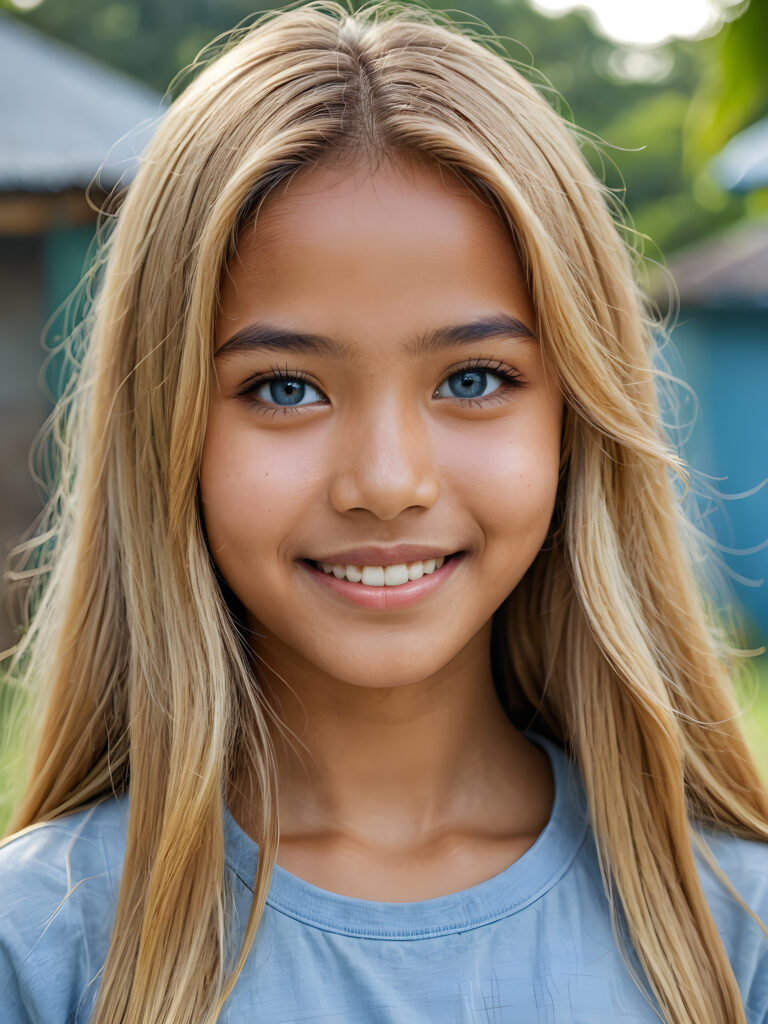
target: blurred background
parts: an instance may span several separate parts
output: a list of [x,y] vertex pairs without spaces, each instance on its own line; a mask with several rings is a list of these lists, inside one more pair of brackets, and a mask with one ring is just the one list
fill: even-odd
[[[710,536],[731,591],[713,593],[713,600],[741,629],[743,646],[760,649],[768,636],[768,498],[768,62],[768,4],[763,0],[644,0],[643,4],[609,0],[463,0],[460,10],[434,3],[460,24],[486,26],[501,36],[507,51],[548,94],[559,110],[585,130],[583,150],[598,175],[627,206],[635,247],[644,255],[642,277],[664,311],[669,307],[669,281],[658,268],[666,264],[678,287],[676,324],[662,353],[665,367],[691,387],[675,385],[668,402],[679,423],[672,436],[694,469],[690,513]],[[214,37],[261,12],[242,0],[66,0],[0,0],[0,546],[3,556],[39,513],[42,497],[28,466],[30,447],[58,391],[57,373],[42,368],[46,348],[55,348],[68,323],[62,306],[82,275],[96,223],[95,209],[114,187],[128,184],[140,153],[165,107],[194,73],[177,76]],[[768,773],[768,658],[755,657],[750,681],[740,692],[748,734]],[[5,580],[0,595],[0,650],[14,643]]]

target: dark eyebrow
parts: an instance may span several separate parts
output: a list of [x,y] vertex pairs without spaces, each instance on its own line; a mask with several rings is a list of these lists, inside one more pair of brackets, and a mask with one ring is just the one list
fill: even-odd
[[[323,335],[286,330],[267,323],[252,323],[236,332],[215,352],[216,356],[238,352],[256,350],[305,354],[310,353],[340,358],[350,355],[349,349],[336,339]],[[535,335],[521,320],[509,314],[501,312],[468,322],[444,326],[424,333],[405,346],[405,352],[415,355],[423,355],[461,344],[496,338],[511,337],[535,340]]]

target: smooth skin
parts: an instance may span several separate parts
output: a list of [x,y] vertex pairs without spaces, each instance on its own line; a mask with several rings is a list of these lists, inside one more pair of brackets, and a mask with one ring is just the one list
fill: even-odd
[[[214,342],[216,370],[201,467],[201,506],[211,551],[218,568],[245,608],[260,683],[295,738],[293,749],[274,734],[279,753],[280,866],[323,888],[352,897],[399,902],[426,899],[467,888],[503,871],[532,845],[552,814],[553,784],[548,757],[510,724],[494,692],[490,661],[491,618],[534,560],[548,532],[558,480],[564,403],[535,339],[517,331],[416,355],[412,343],[427,331],[505,312],[533,331],[535,318],[517,253],[497,215],[450,173],[416,157],[378,164],[305,169],[269,197],[239,240],[237,255],[224,274]],[[409,608],[385,611],[361,608],[320,584],[303,562],[363,544],[423,543],[467,554],[444,583]],[[330,337],[345,351],[333,354],[222,346],[254,323]],[[258,813],[243,776],[228,794],[234,817],[257,842]],[[274,380],[275,369],[307,379]],[[480,397],[463,398],[468,383]]]

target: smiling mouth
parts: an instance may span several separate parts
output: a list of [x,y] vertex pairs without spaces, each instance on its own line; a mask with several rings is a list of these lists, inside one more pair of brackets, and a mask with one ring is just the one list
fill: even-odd
[[308,559],[301,560],[313,568],[335,578],[368,587],[396,587],[414,581],[438,571],[447,563],[464,552],[460,551],[448,555],[419,561],[382,566],[340,565],[319,562]]

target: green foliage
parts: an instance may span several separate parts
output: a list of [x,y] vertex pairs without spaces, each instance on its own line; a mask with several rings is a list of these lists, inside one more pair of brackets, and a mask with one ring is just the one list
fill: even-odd
[[6,832],[15,804],[23,790],[29,746],[29,716],[25,697],[16,684],[9,681],[0,667],[0,837]]
[[687,142],[691,160],[695,162],[717,153],[733,135],[768,112],[768,76],[766,72],[766,47],[768,43],[768,5],[762,0],[753,0],[742,13],[705,46],[708,58],[705,64],[701,83],[692,108]]
[[762,772],[763,779],[768,783],[768,654],[764,654],[756,661],[748,683],[739,687],[737,691],[740,706],[744,709],[743,726],[748,742]]

